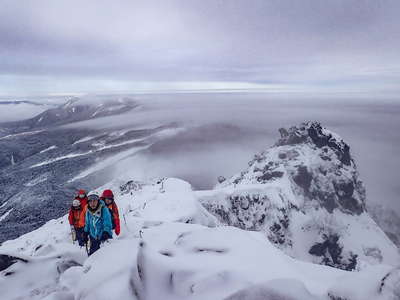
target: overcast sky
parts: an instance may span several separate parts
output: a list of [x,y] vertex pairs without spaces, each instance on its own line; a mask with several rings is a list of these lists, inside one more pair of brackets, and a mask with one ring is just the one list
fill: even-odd
[[245,0],[158,1],[52,0],[30,1],[0,0],[0,95],[47,94],[109,91],[127,91],[181,89],[261,89],[275,92],[290,91],[371,94],[392,97],[400,95],[400,0],[293,1]]

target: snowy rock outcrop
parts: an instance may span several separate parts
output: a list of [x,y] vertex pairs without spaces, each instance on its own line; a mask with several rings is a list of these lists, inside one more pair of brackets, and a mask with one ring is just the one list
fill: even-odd
[[395,265],[400,261],[399,251],[366,212],[366,196],[363,184],[359,177],[355,163],[350,153],[350,147],[336,134],[322,127],[319,123],[310,122],[288,129],[280,129],[281,138],[273,147],[254,156],[246,170],[217,185],[214,191],[198,192],[198,196],[204,206],[224,223],[244,229],[264,232],[269,240],[291,256],[304,260],[348,270],[354,269],[364,263],[383,263]]

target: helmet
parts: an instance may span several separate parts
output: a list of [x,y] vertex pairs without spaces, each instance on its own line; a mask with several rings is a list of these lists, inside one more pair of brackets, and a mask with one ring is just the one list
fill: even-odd
[[77,196],[78,198],[82,199],[86,197],[86,195],[87,195],[85,190],[82,189],[78,191]]
[[102,194],[102,198],[104,198],[113,199],[114,197],[112,190],[108,189],[106,190],[104,190]]
[[100,200],[99,196],[97,194],[93,193],[92,193],[88,195],[88,202],[89,202],[93,200]]
[[80,201],[76,199],[74,201],[73,199],[72,206],[75,207],[79,207],[80,205]]

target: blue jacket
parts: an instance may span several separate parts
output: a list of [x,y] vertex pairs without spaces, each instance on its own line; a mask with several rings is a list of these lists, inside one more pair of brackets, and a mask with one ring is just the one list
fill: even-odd
[[101,199],[97,210],[93,213],[87,206],[86,214],[84,231],[88,233],[95,239],[101,239],[103,232],[107,232],[112,238],[112,222],[111,215],[109,210]]

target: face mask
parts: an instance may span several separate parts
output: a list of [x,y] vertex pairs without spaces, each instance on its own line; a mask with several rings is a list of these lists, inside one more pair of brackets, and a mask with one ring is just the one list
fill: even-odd
[[82,199],[86,197],[86,195],[82,194],[81,193],[78,197]]

